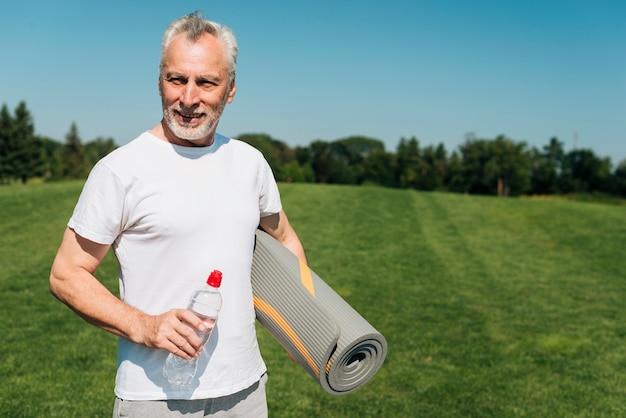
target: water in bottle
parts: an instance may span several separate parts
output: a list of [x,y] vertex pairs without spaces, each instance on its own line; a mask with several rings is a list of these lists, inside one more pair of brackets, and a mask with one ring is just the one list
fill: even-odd
[[[221,284],[222,274],[220,271],[216,270],[210,274],[204,287],[195,291],[191,296],[188,308],[209,326],[205,331],[197,331],[195,332],[205,345],[208,340],[221,308],[222,301],[219,289]],[[163,374],[171,384],[179,386],[189,385],[195,375],[197,368],[197,358],[186,360],[176,355],[170,353],[165,362],[163,369]]]

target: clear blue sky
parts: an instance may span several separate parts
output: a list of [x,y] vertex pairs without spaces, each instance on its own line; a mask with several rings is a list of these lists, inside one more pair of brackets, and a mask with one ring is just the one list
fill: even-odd
[[62,141],[74,121],[84,143],[102,135],[122,145],[159,122],[161,112],[156,83],[161,34],[171,20],[198,9],[207,17],[234,28],[240,47],[237,76],[238,90],[234,103],[227,107],[218,131],[228,136],[261,131],[292,146],[305,145],[316,139],[331,141],[355,134],[381,139],[389,151],[394,151],[401,137],[417,137],[422,145],[444,143],[449,152],[457,148],[468,132],[489,140],[500,134],[541,148],[554,135],[564,142],[567,152],[574,146],[592,149],[599,157],[611,157],[614,164],[626,158],[626,1],[556,1],[334,0],[306,1],[119,1],[4,1],[0,7],[0,102],[12,109],[23,99],[34,117],[36,132]]

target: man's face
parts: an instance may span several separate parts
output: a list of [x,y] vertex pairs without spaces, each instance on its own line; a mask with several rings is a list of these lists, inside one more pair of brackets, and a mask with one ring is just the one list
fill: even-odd
[[164,55],[164,67],[159,79],[159,91],[161,95],[164,119],[172,142],[182,145],[206,146],[212,144],[215,131],[225,105],[232,102],[235,94],[235,83],[229,79],[228,66],[223,45],[211,34],[204,34],[195,42],[188,41],[183,33],[173,38]]

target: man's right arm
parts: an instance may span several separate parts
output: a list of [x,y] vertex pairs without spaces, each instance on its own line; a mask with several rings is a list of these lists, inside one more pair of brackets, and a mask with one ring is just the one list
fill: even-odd
[[202,345],[200,340],[192,329],[183,323],[183,320],[199,329],[203,324],[196,315],[185,309],[174,309],[159,315],[149,315],[127,304],[114,295],[93,275],[111,246],[97,243],[78,235],[73,229],[67,228],[52,267],[50,277],[50,289],[54,296],[73,310],[87,322],[100,328],[139,344],[152,348],[165,349],[179,356],[187,359],[198,355]]

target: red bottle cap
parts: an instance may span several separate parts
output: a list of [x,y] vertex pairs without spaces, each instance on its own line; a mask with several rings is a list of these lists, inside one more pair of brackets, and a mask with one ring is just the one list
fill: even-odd
[[222,279],[222,275],[221,271],[217,270],[214,270],[209,276],[207,280],[207,284],[212,287],[219,288],[221,284]]

